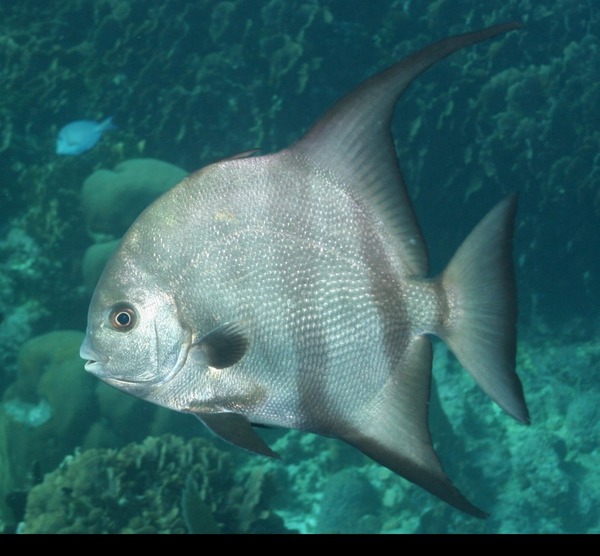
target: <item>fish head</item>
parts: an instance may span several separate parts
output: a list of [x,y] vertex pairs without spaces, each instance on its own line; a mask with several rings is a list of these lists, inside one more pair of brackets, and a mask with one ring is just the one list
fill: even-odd
[[76,137],[72,138],[68,132],[63,130],[57,138],[56,145],[56,154],[65,155],[73,155],[80,154],[81,148],[79,143]]
[[90,304],[86,334],[80,350],[80,356],[86,361],[84,369],[110,385],[144,399],[152,392],[169,380],[184,366],[192,341],[192,333],[181,321],[175,299],[148,281],[144,281],[140,273],[127,274],[127,269],[118,264],[109,265],[102,276]]

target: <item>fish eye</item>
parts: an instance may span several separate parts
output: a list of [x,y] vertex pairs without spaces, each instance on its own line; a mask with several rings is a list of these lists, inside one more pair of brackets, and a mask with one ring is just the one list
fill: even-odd
[[133,307],[126,303],[117,303],[112,309],[109,316],[109,321],[113,329],[122,332],[131,330],[135,325],[137,321],[137,313]]

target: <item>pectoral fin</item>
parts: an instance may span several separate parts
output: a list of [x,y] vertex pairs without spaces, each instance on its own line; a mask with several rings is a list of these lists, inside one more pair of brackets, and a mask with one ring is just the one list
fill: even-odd
[[270,457],[281,458],[276,452],[272,451],[260,436],[256,432],[249,421],[243,415],[230,412],[225,412],[221,413],[194,413],[198,419],[202,421],[207,428],[228,442],[252,452]]
[[219,326],[206,334],[193,344],[190,352],[193,357],[203,359],[210,366],[219,369],[230,367],[239,361],[245,354],[249,346],[249,342],[247,333],[243,324],[239,322],[228,322]]

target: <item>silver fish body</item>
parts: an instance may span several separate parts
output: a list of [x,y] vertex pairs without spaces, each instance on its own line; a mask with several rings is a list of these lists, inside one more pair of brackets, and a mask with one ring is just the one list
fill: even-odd
[[365,82],[340,101],[292,147],[267,156],[241,156],[215,163],[188,177],[148,207],[128,231],[100,279],[90,305],[87,334],[81,349],[87,370],[113,386],[164,407],[193,414],[224,439],[257,453],[275,456],[250,424],[295,428],[345,440],[379,462],[464,511],[483,516],[448,480],[432,447],[427,421],[432,358],[429,334],[441,336],[480,385],[500,406],[524,423],[529,419],[520,382],[515,372],[516,308],[511,245],[516,198],[513,194],[493,208],[461,246],[441,276],[429,279],[426,248],[398,167],[389,128],[395,102],[414,77],[455,50],[518,27],[507,24],[437,42]]

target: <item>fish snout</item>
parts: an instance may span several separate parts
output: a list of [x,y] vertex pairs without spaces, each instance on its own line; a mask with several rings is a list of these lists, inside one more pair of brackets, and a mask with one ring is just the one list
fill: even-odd
[[82,359],[86,361],[85,366],[85,370],[92,373],[96,375],[101,374],[102,361],[100,357],[94,350],[91,344],[90,336],[86,336],[80,348],[79,354]]

